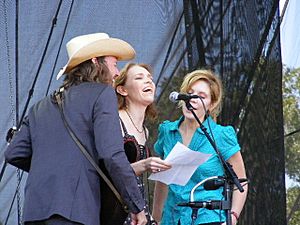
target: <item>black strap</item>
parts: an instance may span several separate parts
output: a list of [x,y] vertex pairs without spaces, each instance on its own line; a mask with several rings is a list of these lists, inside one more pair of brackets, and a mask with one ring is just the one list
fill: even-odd
[[87,150],[85,148],[78,138],[72,130],[66,120],[63,110],[62,99],[63,101],[63,88],[62,90],[60,89],[59,91],[55,91],[54,95],[56,102],[58,105],[61,116],[65,126],[71,137],[77,145],[82,153],[96,170],[100,176],[106,183],[123,206],[124,210],[128,213],[128,208],[125,204],[121,196],[114,186],[111,182],[99,167]]
[[121,123],[122,128],[124,133],[124,136],[127,136],[128,134],[128,132],[124,123],[122,119],[121,118],[120,116],[119,119]]

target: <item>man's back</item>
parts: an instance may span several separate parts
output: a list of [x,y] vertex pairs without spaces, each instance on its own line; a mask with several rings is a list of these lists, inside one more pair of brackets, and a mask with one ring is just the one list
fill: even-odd
[[[31,108],[20,132],[18,132],[7,150],[6,155],[8,162],[28,171],[30,167],[25,193],[24,220],[29,221],[46,219],[53,214],[59,214],[70,220],[86,224],[99,224],[100,198],[100,189],[99,178],[96,172],[71,138],[64,125],[58,108],[51,98],[47,97]],[[142,198],[133,191],[129,193],[127,190],[137,190],[132,170],[124,153],[116,103],[116,98],[112,88],[101,84],[87,82],[71,87],[65,91],[63,101],[65,117],[73,131],[96,161],[103,160],[113,180],[127,203],[138,212],[144,203],[138,200]]]

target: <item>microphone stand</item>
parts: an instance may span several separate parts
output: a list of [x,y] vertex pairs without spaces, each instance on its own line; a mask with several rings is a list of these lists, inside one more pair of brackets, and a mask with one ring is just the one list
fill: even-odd
[[[235,184],[239,191],[242,192],[244,191],[243,187],[242,187],[240,182],[230,163],[226,162],[225,160],[218,149],[214,141],[208,133],[206,129],[201,122],[195,113],[193,107],[187,99],[185,102],[187,109],[191,112],[198,123],[201,129],[208,140],[212,146],[219,158],[221,162],[224,169],[225,174],[224,193],[223,191],[224,199],[224,206],[223,203],[221,209],[225,210],[226,218],[226,224],[228,225],[232,225],[231,214],[231,198],[233,190],[233,188],[232,184]],[[204,104],[202,100],[200,96],[200,101],[201,99],[203,106]]]

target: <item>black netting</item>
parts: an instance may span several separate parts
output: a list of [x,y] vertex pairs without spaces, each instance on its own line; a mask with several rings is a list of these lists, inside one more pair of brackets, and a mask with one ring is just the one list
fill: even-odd
[[[226,92],[224,100],[223,110],[218,120],[223,124],[231,124],[236,127],[250,182],[248,199],[239,224],[285,224],[286,207],[285,198],[284,161],[283,130],[282,99],[282,71],[279,36],[279,1],[233,1],[184,1],[184,13],[186,33],[186,58],[187,64],[183,64],[181,70],[173,76],[173,80],[166,82],[169,91],[173,88],[178,88],[179,83],[177,77],[182,77],[185,73],[199,67],[212,68],[222,78]],[[174,115],[174,107],[161,115],[166,119]],[[165,109],[166,101],[162,100],[160,106]],[[166,97],[169,92],[161,94]]]

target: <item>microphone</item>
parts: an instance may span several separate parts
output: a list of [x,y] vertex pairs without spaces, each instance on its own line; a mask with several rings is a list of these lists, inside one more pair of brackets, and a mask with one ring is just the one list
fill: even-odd
[[182,203],[177,204],[177,206],[183,207],[200,208],[206,208],[211,210],[216,209],[222,209],[222,201],[214,200],[212,201],[198,201],[194,202]]
[[[204,189],[207,190],[215,190],[223,186],[224,186],[225,181],[224,178],[220,177],[219,178],[208,180],[203,184]],[[241,178],[236,180],[240,181],[238,182],[241,183],[248,182],[248,179],[244,178]]]
[[204,184],[203,186],[205,190],[215,190],[223,186],[224,186],[224,180],[223,180],[219,178],[217,179],[207,180]]
[[169,96],[169,99],[170,101],[175,103],[176,102],[180,100],[188,101],[189,100],[193,98],[201,98],[197,95],[193,95],[183,94],[173,91],[175,92],[171,92]]

